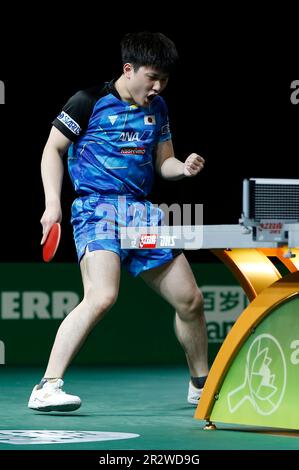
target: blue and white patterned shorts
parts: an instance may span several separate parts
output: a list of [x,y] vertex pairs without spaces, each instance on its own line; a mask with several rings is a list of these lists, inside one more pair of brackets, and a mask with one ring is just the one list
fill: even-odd
[[93,194],[76,198],[72,205],[72,215],[71,220],[73,227],[74,237],[79,263],[83,256],[87,247],[89,251],[104,250],[111,251],[119,255],[122,265],[134,276],[152,268],[157,267],[174,259],[182,251],[168,248],[162,249],[122,249],[120,245],[119,230],[120,226],[154,226],[162,225],[164,215],[160,208],[157,207],[147,200],[137,200],[130,196],[122,196],[121,199],[117,196],[104,196],[96,194]]

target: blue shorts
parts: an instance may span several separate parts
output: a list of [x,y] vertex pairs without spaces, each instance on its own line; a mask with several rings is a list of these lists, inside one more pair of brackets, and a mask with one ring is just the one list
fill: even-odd
[[74,238],[79,262],[83,256],[87,247],[89,251],[104,250],[111,251],[119,255],[122,264],[134,277],[145,271],[162,265],[174,259],[182,251],[173,249],[122,249],[120,245],[119,230],[120,226],[154,226],[163,225],[163,212],[149,201],[145,200],[137,200],[131,196],[122,196],[120,200],[118,195],[114,195],[104,196],[95,194],[79,197],[72,203],[71,220],[73,227]]

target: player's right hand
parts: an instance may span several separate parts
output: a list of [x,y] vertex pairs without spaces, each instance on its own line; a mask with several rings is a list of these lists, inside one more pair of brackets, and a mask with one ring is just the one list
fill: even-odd
[[40,222],[42,226],[42,234],[41,245],[43,245],[45,241],[50,230],[54,223],[58,222],[60,223],[62,218],[62,214],[61,207],[60,203],[56,202],[56,203],[48,203],[44,212],[40,221]]

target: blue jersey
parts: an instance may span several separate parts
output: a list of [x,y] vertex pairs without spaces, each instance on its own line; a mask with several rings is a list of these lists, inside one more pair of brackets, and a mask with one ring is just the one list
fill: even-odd
[[104,195],[114,194],[123,195],[130,194],[137,198],[144,198],[150,192],[153,182],[154,168],[153,155],[155,146],[160,142],[166,141],[171,139],[169,127],[167,107],[162,97],[156,96],[148,107],[141,107],[122,101],[112,81],[104,86],[78,92],[69,100],[52,124],[73,142],[69,149],[68,158],[68,168],[76,192],[80,195],[87,195],[93,193]]

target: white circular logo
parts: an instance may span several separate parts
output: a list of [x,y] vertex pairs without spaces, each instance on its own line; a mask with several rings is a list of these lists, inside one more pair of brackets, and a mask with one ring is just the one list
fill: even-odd
[[286,363],[283,351],[278,341],[273,335],[267,334],[260,334],[252,343],[246,355],[246,362],[243,383],[228,393],[228,404],[230,412],[233,413],[246,401],[250,401],[255,410],[261,415],[269,415],[276,411],[280,405],[284,395],[286,386],[286,376],[287,370]]
[[5,443],[17,445],[25,445],[52,444],[63,443],[68,444],[72,443],[93,442],[127,439],[139,437],[141,436],[137,434],[127,433],[109,432],[87,431],[76,431],[54,430],[0,430],[0,444]]

